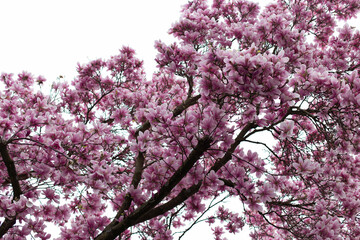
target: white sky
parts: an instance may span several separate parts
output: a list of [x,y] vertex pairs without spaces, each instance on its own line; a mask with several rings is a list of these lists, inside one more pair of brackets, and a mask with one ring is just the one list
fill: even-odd
[[[50,81],[54,81],[60,75],[64,75],[66,80],[71,81],[76,75],[76,66],[77,62],[84,63],[97,58],[105,58],[118,53],[118,49],[125,45],[129,46],[136,50],[137,56],[145,61],[145,69],[149,78],[156,67],[154,60],[156,53],[154,46],[154,41],[160,39],[165,42],[169,43],[173,40],[167,33],[172,24],[180,18],[180,7],[188,0],[136,0],[132,1],[126,0],[104,0],[100,1],[88,0],[64,0],[60,1],[38,0],[18,0],[6,1],[0,1],[1,12],[0,17],[0,72],[4,72],[18,74],[24,70],[32,73],[36,76],[41,74]],[[205,230],[201,228],[195,229],[182,240],[198,239],[212,239],[210,230]],[[250,239],[237,234],[236,239]],[[269,0],[258,0],[262,3],[269,2]],[[229,236],[229,240],[234,239]]]
[[29,71],[36,75],[43,75],[50,80],[54,80],[60,75],[65,75],[68,80],[72,80],[76,73],[75,71],[77,62],[84,63],[97,58],[105,58],[117,54],[122,45],[127,45],[135,49],[139,58],[145,60],[145,66],[148,70],[155,67],[154,58],[156,54],[154,47],[154,41],[160,39],[167,41],[171,40],[167,33],[172,23],[176,21],[179,17],[180,6],[186,3],[186,0],[167,1],[163,0],[154,0],[150,1],[142,0],[131,1],[117,0],[105,0],[101,1],[87,0],[67,0],[57,1],[41,0],[23,1],[14,0],[12,1],[1,1],[0,28],[1,33],[0,44],[0,72],[12,72],[17,73],[24,70]]

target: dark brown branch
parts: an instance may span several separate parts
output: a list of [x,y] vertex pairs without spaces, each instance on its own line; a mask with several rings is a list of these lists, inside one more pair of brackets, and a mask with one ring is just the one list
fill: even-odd
[[137,138],[140,132],[144,132],[149,129],[150,129],[151,125],[149,121],[147,121],[144,123],[136,130],[135,135]]
[[[126,210],[128,210],[131,205],[132,199],[131,197],[128,193],[125,197],[124,201],[116,215],[114,220],[104,229],[103,233],[111,231],[115,226],[119,224],[118,220],[120,216],[122,216]],[[136,160],[135,161],[135,167],[133,179],[131,184],[136,188],[140,182],[143,169],[144,161],[145,163],[144,153],[140,152]],[[201,95],[199,95],[192,97],[188,96],[187,100],[186,100],[181,104],[174,109],[173,112],[173,118],[179,115],[185,110],[189,107],[197,103],[198,99],[200,99]],[[147,121],[141,125],[137,130],[135,133],[135,137],[137,137],[138,136],[140,132],[144,132],[149,129],[150,129],[151,125],[149,121]],[[166,206],[173,204],[177,201],[175,199],[173,202]]]
[[191,96],[193,91],[193,76],[189,76],[185,78],[187,78],[187,80],[189,87],[187,97],[188,95],[188,100]]
[[[140,218],[138,220],[135,224],[145,221],[158,216],[165,213],[170,210],[182,203],[187,199],[199,191],[200,187],[201,187],[202,181],[197,182],[199,183],[192,185],[189,189],[184,189],[174,198],[168,202],[153,209],[148,212]],[[241,141],[243,141],[246,134],[250,129],[256,127],[255,123],[250,123],[244,127],[244,128],[237,137],[234,142],[225,154],[223,158],[218,161],[219,164],[211,169],[217,171],[218,167],[223,166],[226,162],[230,160],[232,154]],[[224,179],[220,179],[228,186],[235,187],[235,184],[228,180]]]
[[176,107],[173,111],[173,118],[174,118],[179,115],[185,110],[189,107],[197,103],[197,102],[201,97],[201,95],[196,95],[198,96],[191,97],[186,99],[183,103]]
[[[196,95],[198,96],[191,97],[186,99],[183,103],[176,107],[173,111],[173,118],[177,117],[179,115],[185,110],[189,107],[197,103],[197,102],[201,97],[201,95]],[[139,133],[147,130],[150,129],[151,125],[149,121],[147,121],[141,125],[137,130],[135,134],[135,136],[138,136]]]
[[[179,205],[185,201],[194,194],[199,191],[203,181],[201,179],[199,182],[186,189],[182,189],[182,190],[177,196],[166,203],[155,208],[151,210],[144,215],[140,218],[137,220],[136,224],[153,218],[163,214]],[[229,180],[223,179],[219,179],[224,182],[225,185],[231,187],[235,188],[235,184]]]
[[[203,181],[201,179],[199,182],[186,189],[182,189],[182,190],[177,196],[166,203],[155,208],[151,210],[140,218],[137,220],[136,224],[153,218],[163,214],[179,205],[185,201],[194,194],[199,191]],[[235,188],[235,184],[231,181],[226,179],[220,178],[220,180],[224,182],[225,185],[230,187]]]
[[219,178],[219,180],[221,180],[224,184],[224,185],[229,187],[234,188],[236,187],[235,183],[234,183],[230,180],[222,178]]
[[14,195],[13,199],[16,200],[17,200],[21,197],[20,196],[22,193],[18,179],[18,177],[14,162],[11,158],[9,154],[7,149],[7,145],[1,142],[0,145],[0,151],[3,162],[5,163],[12,187],[13,189]]
[[182,190],[177,196],[166,203],[155,208],[151,210],[141,217],[139,218],[135,224],[154,218],[167,212],[179,205],[181,204],[195,193],[198,192],[202,184],[202,181],[199,181],[197,184],[193,185],[189,188],[185,189],[182,189]]
[[141,179],[142,172],[145,159],[144,157],[144,153],[141,152],[140,151],[136,160],[135,166],[135,170],[133,178],[131,184],[135,187],[133,188],[137,188],[138,185]]
[[317,113],[319,112],[318,110],[310,109],[303,109],[295,107],[292,107],[288,109],[287,114],[287,115],[285,116],[292,115],[309,116],[313,118],[313,113]]
[[[18,174],[18,180],[26,180],[30,178],[31,177],[31,173],[24,173],[22,174]],[[6,178],[4,182],[3,181],[2,185],[5,186],[9,184],[11,184],[11,180],[10,178]]]
[[267,223],[274,227],[278,229],[283,229],[281,230],[289,231],[289,229],[287,229],[287,228],[275,225],[269,221],[267,217],[265,216],[267,215],[259,211],[258,212],[264,219]]
[[308,211],[314,212],[315,210],[304,207],[306,206],[310,206],[315,205],[315,202],[310,203],[298,204],[293,204],[289,202],[272,201],[271,202],[267,202],[267,204],[281,206],[293,207],[302,209]]
[[206,150],[210,147],[212,140],[210,137],[206,136],[199,140],[197,145],[189,155],[183,164],[179,168],[151,199],[146,202],[138,208],[132,213],[128,216],[124,218],[124,220],[115,225],[110,224],[96,239],[99,240],[103,240],[114,239],[125,230],[129,227],[135,225],[137,222],[137,220],[153,208],[163,200],[172,190],[183,178],[200,158]]
[[[22,193],[15,165],[9,154],[6,143],[0,142],[0,153],[3,161],[7,169],[7,170],[13,190],[14,195],[13,197],[13,201],[17,201],[19,200]],[[0,229],[0,237],[1,237],[6,234],[8,230],[14,226],[16,222],[16,218],[14,217],[12,218],[5,218],[4,222],[1,224]]]
[[[137,188],[138,184],[140,183],[143,170],[143,166],[145,161],[144,154],[143,152],[139,152],[135,162],[135,168],[134,173],[131,184],[135,188]],[[131,205],[132,199],[132,197],[128,194],[126,194],[123,202],[116,215],[114,220],[106,227],[106,229],[114,226],[119,223],[118,222],[117,219],[124,214],[125,211],[128,210]]]
[[5,218],[4,222],[1,224],[0,229],[0,238],[2,238],[7,232],[7,231],[15,225],[16,221],[15,217],[12,219]]
[[[141,177],[143,169],[144,162],[144,160],[145,162],[143,153],[139,153],[135,163],[135,169],[131,184],[136,189],[141,179]],[[114,219],[107,227],[115,226],[118,222],[116,219],[117,219],[127,210],[128,210],[131,205],[132,199],[132,197],[128,194],[126,194],[125,197],[124,201],[122,204],[115,217],[115,221]]]
[[199,160],[206,150],[208,150],[211,144],[212,140],[208,135],[199,140],[197,145],[189,155],[182,165],[178,168],[170,178],[158,192],[149,200],[147,204],[145,204],[135,211],[134,214],[137,212],[148,212],[151,208],[155,206],[170,193],[173,188],[181,181],[190,170],[197,161]]
[[88,123],[90,119],[89,118],[90,113],[92,110],[102,99],[116,89],[112,89],[106,93],[103,94],[100,98],[96,100],[94,104],[91,104],[93,105],[89,108],[87,110],[85,122],[86,125]]
[[256,127],[256,124],[252,122],[253,123],[248,123],[242,130],[236,138],[234,142],[231,146],[226,152],[224,156],[215,163],[210,170],[211,171],[212,170],[216,172],[228,162],[232,157],[232,155],[237,147],[241,142],[241,141],[245,140],[245,136],[251,129]]
[[[145,161],[144,153],[140,152],[139,152],[137,157],[135,161],[135,167],[134,174],[132,180],[131,185],[137,188],[138,184],[140,183],[143,170],[143,166]],[[106,230],[110,229],[113,227],[118,223],[117,219],[122,215],[123,215],[126,210],[128,210],[131,205],[132,199],[130,195],[126,195],[124,201],[121,206],[116,215],[114,220],[104,229]],[[175,117],[181,114],[184,110],[193,105],[196,104],[201,95],[197,95],[199,96],[191,97],[189,98],[173,110],[173,117]],[[147,121],[141,125],[137,130],[135,133],[135,137],[139,137],[138,136],[140,132],[144,132],[149,129],[150,129],[151,125],[149,121]]]
[[360,67],[360,64],[356,64],[358,65],[355,65],[351,67],[348,68],[347,71],[353,71],[357,68]]
[[[135,224],[145,221],[158,216],[165,213],[170,210],[182,203],[187,199],[199,191],[200,187],[201,187],[202,181],[197,182],[199,183],[192,185],[189,189],[184,189],[174,198],[168,202],[153,209],[148,212],[140,218],[138,220]],[[241,141],[243,141],[246,134],[250,129],[256,126],[255,124],[249,123],[240,133],[237,137],[235,141],[228,150],[225,154],[223,158],[218,161],[219,163],[224,164],[231,159],[232,154]],[[224,179],[220,179],[227,185],[231,187],[235,187],[235,184],[228,180]],[[211,169],[216,171],[217,167],[214,167]],[[230,159],[229,157],[230,154]]]

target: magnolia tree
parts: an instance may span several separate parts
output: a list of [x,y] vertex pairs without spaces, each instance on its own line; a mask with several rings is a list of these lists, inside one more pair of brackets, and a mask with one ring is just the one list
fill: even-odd
[[[0,175],[0,238],[5,239],[48,239],[55,236],[61,239],[168,239],[179,238],[197,222],[207,221],[217,240],[223,239],[223,232],[238,233],[248,224],[253,239],[358,239],[360,235],[360,81],[360,33],[347,25],[335,32],[336,22],[354,17],[360,8],[359,0],[279,0],[260,11],[258,4],[242,0],[216,0],[210,3],[204,0],[193,0],[184,6],[181,18],[169,32],[179,40],[171,45],[156,41],[158,70],[150,80],[146,80],[141,61],[136,58],[133,50],[124,46],[119,54],[107,60],[96,60],[78,67],[78,75],[70,84],[59,81],[53,83],[50,93],[38,88],[46,80],[23,72],[14,78],[11,74],[3,74],[0,107]],[[221,203],[229,196],[240,203],[230,210]],[[52,237],[51,232],[46,226],[49,222],[62,232]],[[257,154],[265,148],[269,154]]]

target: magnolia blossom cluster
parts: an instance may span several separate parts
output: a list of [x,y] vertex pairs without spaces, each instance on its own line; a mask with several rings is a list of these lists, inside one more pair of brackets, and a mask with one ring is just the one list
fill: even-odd
[[[237,234],[246,225],[250,227],[252,239],[359,239],[360,233],[360,33],[348,25],[336,30],[337,21],[353,18],[360,9],[358,0],[279,0],[261,10],[257,4],[244,0],[193,0],[184,6],[181,19],[171,27],[170,33],[179,40],[172,44],[156,42],[158,68],[150,80],[146,79],[142,64],[132,49],[125,47],[115,56],[107,60],[100,59],[78,66],[78,75],[71,83],[58,81],[53,83],[50,92],[40,90],[45,79],[25,72],[15,76],[3,73],[1,77],[0,110],[0,238],[5,239],[23,239],[30,236],[37,239],[172,239],[183,236],[196,222],[207,221],[216,240],[225,239],[223,233]],[[60,236],[53,236],[46,226],[49,222],[61,231]],[[227,197],[237,202],[236,208],[223,206]]]

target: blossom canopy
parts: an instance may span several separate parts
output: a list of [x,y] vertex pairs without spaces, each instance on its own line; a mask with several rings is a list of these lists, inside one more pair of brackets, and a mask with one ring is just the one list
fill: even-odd
[[[262,9],[255,3],[245,0],[191,0],[184,6],[180,20],[173,25],[169,32],[178,39],[170,45],[160,41],[155,42],[157,70],[150,80],[146,79],[142,61],[136,58],[135,50],[124,46],[118,54],[108,59],[98,59],[77,67],[78,74],[71,83],[61,79],[52,83],[51,91],[41,90],[46,79],[23,72],[16,76],[5,73],[1,74],[0,108],[0,235],[3,239],[23,239],[29,236],[39,239],[137,239],[179,239],[196,223],[206,220],[217,240],[224,239],[224,233],[238,233],[248,224],[252,239],[359,239],[360,232],[360,33],[349,25],[336,29],[337,21],[354,18],[360,9],[358,0],[279,0]],[[52,236],[45,226],[50,222],[62,231],[59,236]],[[239,203],[236,209],[227,207],[224,200],[230,197]]]

